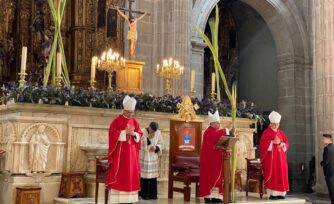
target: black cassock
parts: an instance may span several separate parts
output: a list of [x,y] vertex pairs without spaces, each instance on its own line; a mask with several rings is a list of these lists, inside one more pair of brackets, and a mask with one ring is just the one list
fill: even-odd
[[331,203],[334,204],[334,145],[331,143],[324,148],[323,157],[323,162],[322,160],[321,165],[323,168],[324,173],[326,181],[326,182],[329,192],[331,200]]

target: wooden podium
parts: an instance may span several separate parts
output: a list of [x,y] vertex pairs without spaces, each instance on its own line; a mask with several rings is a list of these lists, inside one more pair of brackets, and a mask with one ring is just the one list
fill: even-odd
[[122,92],[133,93],[138,94],[142,93],[142,71],[143,65],[146,63],[138,61],[134,61],[128,60],[130,61],[126,61],[125,67],[121,69],[117,70],[116,77],[116,85],[117,91]]
[[229,204],[231,192],[231,184],[230,186],[231,179],[230,162],[230,158],[234,144],[238,141],[238,138],[234,137],[222,136],[218,142],[217,141],[216,147],[223,150],[224,166],[223,164],[224,172],[224,188],[223,203],[225,204]]

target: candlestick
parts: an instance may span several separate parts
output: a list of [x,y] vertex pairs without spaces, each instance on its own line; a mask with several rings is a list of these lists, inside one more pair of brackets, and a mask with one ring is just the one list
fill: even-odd
[[179,63],[177,60],[173,60],[173,58],[168,59],[170,60],[164,59],[160,70],[160,65],[158,63],[156,72],[157,76],[161,77],[165,79],[165,93],[166,95],[170,95],[171,93],[171,80],[173,80],[173,79],[181,76],[182,74],[183,76],[183,70],[184,68],[179,66],[181,65]]
[[61,75],[62,71],[61,69],[62,63],[61,65],[62,61],[62,57],[61,53],[58,52],[56,56],[57,60],[56,69],[56,87],[58,90],[61,86],[61,79],[62,81]]
[[92,56],[91,65],[91,78],[89,82],[90,82],[90,88],[94,90],[95,89],[95,85],[96,81],[95,82],[96,67],[98,63],[99,59],[98,61],[98,57],[94,56],[93,58]]
[[97,60],[98,60],[96,56],[94,56],[93,58],[92,56],[91,65],[91,79],[95,79],[96,71]]
[[216,78],[215,73],[212,73],[212,85],[211,89],[212,87],[212,92],[216,93],[215,92],[215,80]]
[[56,68],[57,72],[56,73],[57,77],[61,77],[61,69],[62,57],[61,53],[58,52],[57,55],[57,70]]
[[[113,91],[112,84],[112,74],[115,70],[116,72],[120,69],[124,68],[125,66],[125,59],[119,55],[120,54],[116,52],[110,49],[106,52],[103,52],[100,58],[95,60],[95,63],[93,63],[93,59],[92,58],[91,73],[91,86],[92,88],[92,84],[96,81],[92,79],[95,78],[95,68],[100,69],[98,70],[105,71],[108,73],[108,89],[109,91]],[[98,66],[96,67],[96,61],[98,62]]]
[[22,51],[21,62],[21,74],[25,74],[26,70],[27,53],[27,47],[23,46],[25,47],[22,47]]
[[214,98],[215,98],[215,81],[216,77],[215,73],[212,73],[212,77],[211,92],[211,97]]
[[195,71],[194,68],[191,72],[191,84],[190,88],[191,86],[190,90],[192,91],[196,90],[194,89],[195,81]]

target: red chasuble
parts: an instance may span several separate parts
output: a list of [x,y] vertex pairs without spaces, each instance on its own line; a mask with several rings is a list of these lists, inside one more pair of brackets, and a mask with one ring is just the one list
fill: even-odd
[[221,136],[226,135],[226,131],[225,128],[218,130],[210,126],[205,131],[203,135],[202,150],[200,160],[200,176],[199,193],[199,197],[209,196],[211,191],[214,187],[218,187],[219,193],[223,194],[223,180],[224,176],[223,167],[223,161],[222,150],[215,147],[216,144],[219,140]]
[[260,154],[264,175],[264,185],[269,189],[282,192],[289,191],[288,174],[288,166],[286,156],[286,152],[284,152],[283,148],[276,144],[272,144],[272,151],[267,151],[272,141],[274,140],[275,136],[279,137],[282,143],[285,143],[286,151],[287,151],[289,147],[288,140],[283,131],[279,130],[278,129],[276,133],[271,127],[268,127],[263,133],[261,137],[260,144]]
[[134,127],[136,132],[142,137],[142,133],[139,124],[135,118],[127,118],[120,114],[110,125],[109,132],[109,142],[108,159],[110,168],[109,169],[106,181],[106,186],[109,190],[111,189],[128,192],[136,191],[140,191],[140,168],[139,159],[140,141],[136,143],[133,136],[129,135],[126,135],[126,141],[119,141],[120,133],[129,125]]

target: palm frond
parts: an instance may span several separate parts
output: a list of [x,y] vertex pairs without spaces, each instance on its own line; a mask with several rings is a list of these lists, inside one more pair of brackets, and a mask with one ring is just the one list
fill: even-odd
[[[212,43],[209,39],[199,27],[194,26],[194,28],[208,46],[210,50],[214,60],[215,65],[216,75],[218,78],[216,81],[218,82],[219,76],[221,77],[224,86],[225,92],[231,104],[231,115],[233,127],[232,135],[235,137],[236,120],[237,106],[236,108],[237,100],[237,85],[238,84],[234,83],[231,88],[231,92],[227,82],[226,77],[224,73],[218,58],[218,39],[219,17],[219,10],[216,4],[216,20],[209,20],[209,25],[211,30],[212,36]],[[231,184],[232,194],[231,199],[233,203],[235,200],[235,194],[234,190],[235,182],[236,162],[237,160],[237,147],[235,144],[232,149],[231,174]],[[217,84],[217,88],[219,89],[219,84]],[[218,90],[217,93],[218,96]]]
[[61,51],[62,59],[62,74],[64,78],[63,80],[66,86],[68,87],[70,86],[70,82],[68,72],[68,68],[67,66],[63,43],[61,32],[61,23],[63,16],[67,0],[59,0],[57,5],[57,9],[56,11],[55,6],[53,0],[47,0],[51,13],[52,19],[55,25],[55,28],[53,41],[49,56],[49,60],[46,67],[44,72],[44,76],[43,85],[47,86],[50,76],[50,72],[52,75],[52,81],[51,79],[52,84],[55,84],[56,55],[57,49],[60,53]]

